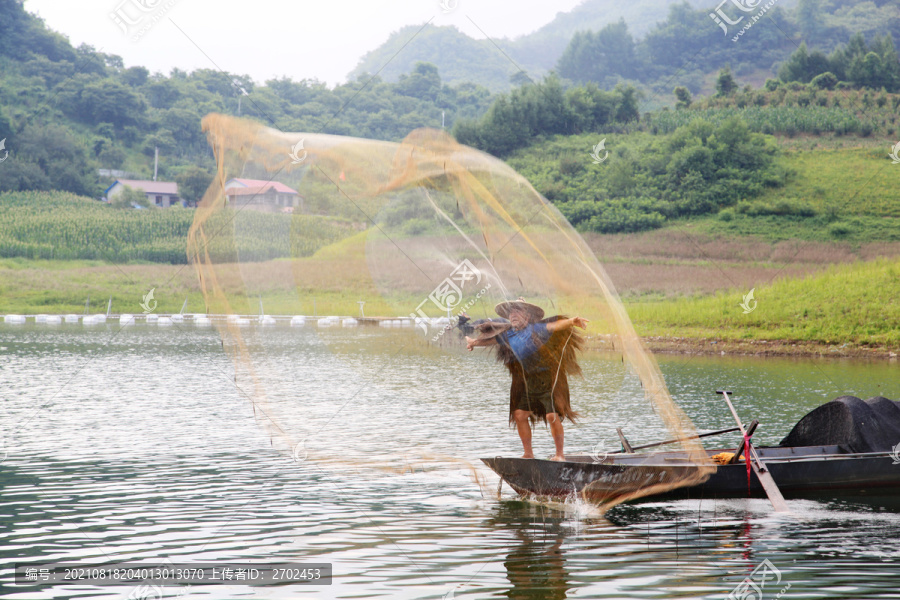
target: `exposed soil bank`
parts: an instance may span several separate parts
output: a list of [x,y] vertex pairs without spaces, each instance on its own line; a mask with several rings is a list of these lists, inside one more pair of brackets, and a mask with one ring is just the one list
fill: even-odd
[[[654,353],[720,355],[772,356],[884,359],[896,361],[900,358],[900,348],[853,346],[849,344],[837,345],[785,340],[747,340],[737,341],[675,337],[649,336],[642,338],[646,346]],[[607,338],[600,336],[588,337],[588,348],[607,351],[617,351],[613,343]]]

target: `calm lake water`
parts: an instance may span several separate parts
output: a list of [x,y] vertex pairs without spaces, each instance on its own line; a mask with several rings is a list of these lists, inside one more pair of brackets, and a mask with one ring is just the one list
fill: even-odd
[[[437,350],[401,331],[380,329],[244,328],[253,362],[236,369],[216,330],[139,324],[122,329],[114,322],[97,326],[0,325],[0,377],[3,447],[0,451],[2,592],[4,598],[138,598],[133,586],[64,585],[12,586],[8,577],[13,563],[97,563],[332,563],[334,576],[331,586],[219,584],[161,588],[166,597],[199,598],[649,598],[725,598],[766,559],[778,573],[763,589],[763,598],[900,598],[900,507],[875,503],[788,501],[796,517],[774,516],[766,500],[690,501],[620,505],[601,517],[584,505],[548,506],[521,501],[506,486],[497,498],[497,480],[477,458],[522,453],[518,438],[507,426],[508,377],[486,352],[465,353],[454,341]],[[672,394],[701,430],[731,427],[731,416],[713,390],[729,386],[743,420],[760,419],[756,442],[776,444],[807,411],[842,394],[900,398],[898,363],[684,356],[658,356]],[[573,405],[583,414],[579,426],[566,426],[566,452],[587,452],[598,442],[617,447],[615,427],[621,426],[632,443],[648,443],[665,435],[645,408],[638,384],[615,357],[588,354],[581,361],[591,384],[573,382]],[[547,456],[553,449],[548,431],[535,431],[536,454]],[[275,424],[287,438],[305,440],[293,454],[278,447]],[[248,398],[262,392],[266,401],[254,411]],[[733,434],[720,442],[726,447],[737,445]]]

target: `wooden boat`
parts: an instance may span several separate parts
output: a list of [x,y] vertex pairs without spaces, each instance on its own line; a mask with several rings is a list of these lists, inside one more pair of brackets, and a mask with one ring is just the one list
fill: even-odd
[[[655,452],[644,454],[616,454],[597,462],[590,456],[569,456],[567,461],[557,462],[547,460],[497,457],[481,459],[518,493],[543,497],[562,498],[578,495],[594,501],[609,501],[649,486],[679,479],[694,466],[682,452]],[[890,452],[843,453],[838,445],[800,447],[755,447],[785,498],[809,498],[826,496],[900,495],[900,466]],[[742,461],[734,464],[722,465],[704,482],[694,486],[677,488],[661,494],[651,494],[643,499],[655,500],[661,498],[716,498],[767,497],[755,473],[751,474],[749,488],[746,464]],[[708,450],[709,455],[736,449],[725,450]]]
[[[857,497],[862,496],[900,496],[900,419],[900,403],[882,398],[866,400],[845,396],[821,406],[802,418],[779,446],[753,448],[785,498]],[[637,493],[649,492],[640,500],[656,500],[662,498],[722,498],[765,497],[766,493],[756,473],[749,473],[744,459],[720,466],[704,483],[666,490],[666,483],[680,480],[697,467],[683,451],[634,453],[622,435],[623,445],[627,450],[600,457],[573,454],[561,463],[548,460],[498,457],[481,459],[519,494],[551,498],[566,498],[575,495],[594,501],[608,502]],[[708,456],[728,452],[743,456],[743,443],[739,448],[707,449]],[[896,439],[897,446],[887,445],[887,439]],[[670,442],[662,442],[648,446],[659,446]]]

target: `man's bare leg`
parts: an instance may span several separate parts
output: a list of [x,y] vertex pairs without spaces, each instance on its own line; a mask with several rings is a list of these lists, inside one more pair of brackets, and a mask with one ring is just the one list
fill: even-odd
[[524,451],[522,458],[534,458],[532,447],[532,436],[531,427],[529,421],[530,411],[518,410],[514,410],[514,418],[518,433],[523,445]]
[[556,413],[548,413],[547,418],[549,425],[551,434],[554,441],[556,454],[550,459],[554,461],[564,461],[564,433],[561,421]]

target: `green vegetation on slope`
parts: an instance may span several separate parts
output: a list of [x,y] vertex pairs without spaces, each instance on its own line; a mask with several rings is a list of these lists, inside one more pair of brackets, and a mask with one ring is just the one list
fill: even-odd
[[847,343],[863,346],[882,346],[894,348],[900,346],[900,261],[883,259],[872,262],[833,266],[824,273],[803,279],[784,279],[755,289],[755,302],[747,304],[752,311],[746,314],[740,305],[747,290],[694,299],[687,298],[662,302],[640,302],[629,305],[629,313],[642,335],[730,340],[781,340],[827,344]]
[[159,178],[172,181],[196,168],[213,171],[213,158],[199,122],[208,113],[239,114],[285,131],[310,131],[398,141],[418,127],[452,126],[458,118],[478,118],[490,105],[490,91],[471,83],[444,85],[435,66],[417,62],[396,84],[368,77],[331,88],[316,80],[273,79],[259,85],[247,77],[203,68],[190,73],[174,68],[168,76],[137,66],[126,68],[120,56],[99,52],[86,44],[74,49],[63,37],[48,30],[39,18],[28,14],[20,1],[0,0],[0,137],[10,155],[0,166],[0,191],[62,190],[99,199],[112,180],[98,176],[98,168],[126,171],[146,180],[152,172],[155,147],[160,151]]
[[775,161],[777,149],[772,142],[760,134],[751,133],[743,121],[732,119],[717,127],[699,120],[666,136],[654,136],[644,133],[606,136],[605,148],[595,154],[604,161],[599,164],[589,155],[599,136],[580,136],[558,137],[542,144],[536,144],[517,153],[509,161],[579,229],[605,233],[630,232],[661,227],[667,219],[712,213],[743,200],[758,197],[765,189],[782,186],[787,174]]
[[725,121],[736,116],[745,120],[753,131],[769,134],[797,135],[803,133],[815,135],[830,133],[838,136],[855,135],[866,137],[876,133],[885,133],[891,137],[898,126],[898,110],[900,106],[900,94],[876,93],[870,90],[844,90],[836,91],[818,90],[814,86],[795,83],[783,85],[775,82],[771,89],[754,89],[747,87],[726,97],[718,96],[692,103],[687,110],[663,110],[645,115],[645,123],[652,133],[668,133],[697,119],[701,119],[718,126]]
[[[623,80],[639,81],[658,92],[668,92],[674,73],[678,73],[678,83],[696,94],[707,86],[707,75],[730,64],[737,75],[755,77],[787,62],[781,74],[785,80],[807,81],[826,71],[832,71],[838,79],[854,85],[897,90],[900,80],[896,56],[888,36],[900,40],[900,23],[895,2],[884,0],[801,0],[795,11],[782,3],[767,11],[760,24],[741,33],[742,28],[757,11],[743,12],[730,2],[720,7],[727,19],[744,21],[728,26],[722,18],[720,26],[710,18],[712,6],[694,9],[686,3],[671,5],[667,18],[640,40],[634,39],[626,22],[613,23],[598,31],[581,31],[575,34],[560,58],[556,70],[563,79],[581,83],[594,82],[607,89]],[[805,41],[827,52],[847,43],[827,58],[822,51],[813,56],[807,53],[805,46],[794,52]],[[868,47],[863,40],[881,36]]]

